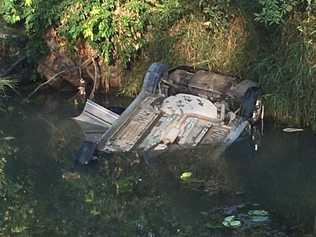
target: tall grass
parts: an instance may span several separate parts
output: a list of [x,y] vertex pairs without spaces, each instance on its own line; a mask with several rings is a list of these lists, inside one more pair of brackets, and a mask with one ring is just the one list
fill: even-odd
[[303,126],[308,126],[316,128],[316,56],[316,42],[311,39],[310,35],[306,36],[301,32],[297,31],[291,22],[284,27],[281,42],[276,42],[270,51],[261,55],[258,61],[250,67],[249,76],[253,79],[257,79],[262,86],[266,94],[266,103],[269,115],[275,119],[280,121]]
[[307,21],[303,15],[296,15],[273,31],[264,30],[262,26],[250,20],[248,16],[237,10],[226,26],[214,29],[200,14],[190,14],[178,20],[168,30],[152,33],[150,43],[139,60],[135,63],[122,92],[128,95],[136,95],[141,86],[143,75],[150,63],[154,61],[159,61],[173,66],[181,64],[189,64],[239,76],[243,79],[251,79],[259,82],[265,93],[265,100],[268,116],[278,121],[289,123],[299,126],[308,126],[316,128],[316,28],[316,20],[311,18]]
[[183,64],[187,64],[199,67],[209,68],[211,70],[240,75],[245,67],[240,65],[245,65],[250,59],[246,49],[248,42],[248,34],[245,28],[245,19],[240,15],[232,18],[230,23],[227,27],[219,28],[215,31],[201,15],[195,14],[191,14],[183,17],[175,23],[169,28],[163,31],[158,30],[150,33],[147,48],[142,53],[138,61],[133,64],[131,72],[126,75],[127,79],[122,91],[123,94],[130,96],[137,94],[141,86],[144,73],[152,62],[161,62],[167,64],[171,67]]

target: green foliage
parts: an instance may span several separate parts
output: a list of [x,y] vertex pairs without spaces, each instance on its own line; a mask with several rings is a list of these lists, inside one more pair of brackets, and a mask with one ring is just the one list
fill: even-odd
[[113,45],[112,40],[114,35],[113,22],[114,1],[92,1],[88,4],[85,3],[85,1],[77,1],[75,5],[70,7],[63,17],[64,22],[61,28],[61,35],[67,38],[71,42],[75,44],[78,39],[82,38],[98,49],[103,57],[110,61],[111,53],[113,49]]
[[[230,5],[230,0],[220,1],[203,1],[188,4],[185,0],[165,0],[150,2],[138,0],[127,0],[118,2],[113,0],[94,0],[89,2],[82,0],[26,0],[22,1],[12,0],[4,0],[1,6],[0,13],[8,23],[13,24],[20,23],[24,24],[27,33],[32,41],[29,52],[35,56],[44,51],[40,39],[44,32],[51,27],[56,27],[61,36],[65,37],[73,48],[81,40],[85,41],[95,48],[108,64],[118,63],[123,66],[130,65],[139,54],[140,50],[145,48],[149,42],[148,34],[158,30],[165,30],[172,26],[175,22],[188,13],[192,14],[196,12],[202,11],[208,24],[210,29],[217,29],[227,26],[230,16],[227,9]],[[31,51],[38,51],[35,54]]]
[[0,4],[0,13],[3,17],[5,21],[11,24],[22,23],[24,24],[26,31],[30,34],[37,34],[41,33],[49,27],[56,23],[68,2],[70,2],[66,0],[62,1],[54,0],[25,0],[21,1],[15,0],[3,0]]
[[289,12],[293,10],[293,8],[297,3],[297,1],[291,1],[291,3],[287,3],[283,1],[275,0],[260,0],[259,2],[262,6],[262,11],[259,13],[255,13],[256,18],[255,19],[259,22],[266,24],[266,25],[279,24],[283,21],[284,16]]
[[9,24],[14,24],[20,21],[21,19],[22,12],[21,5],[18,4],[18,1],[10,0],[12,1],[3,1],[1,2],[0,13],[6,22],[11,23]]
[[153,28],[163,28],[177,19],[181,13],[181,4],[177,1],[162,1],[161,3],[152,6],[143,1],[137,0],[129,0],[118,3],[115,1],[90,1],[88,5],[85,1],[77,1],[75,5],[70,6],[69,9],[63,17],[63,23],[60,29],[61,35],[67,38],[69,42],[76,43],[79,39],[83,39],[99,51],[103,58],[110,64],[115,62],[125,66],[131,63],[139,53],[139,50],[144,48],[148,42],[147,41],[146,34]]
[[157,4],[153,10],[154,16],[152,22],[155,26],[156,27],[160,29],[166,29],[169,27],[174,23],[183,15],[186,10],[186,5],[184,0],[164,0],[159,4]]
[[215,30],[222,30],[228,27],[229,22],[230,20],[233,16],[231,11],[232,7],[231,0],[226,0],[222,1],[218,0],[213,1],[201,0],[199,4],[204,14],[207,21],[205,23],[210,29]]
[[[188,63],[198,66],[207,66],[211,69],[241,76],[245,78],[257,79],[268,93],[267,100],[271,111],[276,110],[275,117],[282,117],[297,120],[300,116],[304,116],[304,124],[316,123],[314,108],[308,107],[315,104],[308,88],[313,88],[312,79],[314,73],[315,57],[315,18],[316,0],[260,0],[256,1],[206,0],[193,1],[177,0],[124,0],[120,1],[110,0],[3,0],[0,4],[0,15],[10,24],[23,25],[29,38],[27,52],[31,59],[38,60],[38,56],[46,52],[42,39],[44,32],[53,27],[57,30],[58,35],[67,40],[66,48],[75,51],[80,44],[87,43],[95,49],[97,54],[103,58],[103,62],[109,65],[115,64],[121,71],[128,68],[132,68],[132,72],[126,76],[129,80],[121,92],[136,95],[141,87],[141,82],[144,72],[150,63],[154,61],[161,61],[172,65]],[[291,100],[291,96],[300,94],[309,95],[304,98],[298,99],[295,103]]]
[[314,93],[316,87],[316,83],[314,79],[316,75],[316,70],[315,65],[316,61],[315,57],[316,53],[316,17],[303,20],[297,15],[286,24],[282,33],[281,42],[274,42],[272,48],[273,54],[269,54],[265,53],[261,55],[256,64],[251,67],[250,74],[252,77],[257,78],[264,89],[266,93],[266,101],[269,114],[280,121],[296,123],[298,125],[316,127],[316,97]]
[[0,94],[2,93],[3,95],[6,87],[13,88],[15,83],[14,81],[9,79],[10,78],[1,78],[0,76]]
[[29,39],[29,42],[26,49],[26,52],[28,56],[28,60],[35,63],[39,60],[40,56],[46,53],[45,47],[43,41],[43,34],[48,28],[53,26],[57,24],[66,6],[73,1],[69,0],[61,0],[63,1],[55,0],[4,0],[0,2],[0,14],[7,23],[17,25],[23,25],[26,33]]
[[293,0],[289,1],[279,0],[259,0],[259,4],[261,9],[261,13],[255,13],[255,20],[259,22],[263,23],[266,25],[277,25],[284,22],[285,18],[289,13],[294,11],[296,9],[297,10],[310,12],[312,8],[312,6],[316,4],[316,0]]

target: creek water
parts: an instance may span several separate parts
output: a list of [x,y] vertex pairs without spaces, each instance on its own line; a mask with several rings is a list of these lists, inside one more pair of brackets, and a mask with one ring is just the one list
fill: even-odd
[[[297,133],[284,133],[280,127],[266,123],[259,150],[255,151],[251,139],[244,139],[234,144],[222,154],[210,147],[167,153],[150,161],[137,154],[121,154],[110,156],[102,155],[96,163],[86,167],[80,167],[74,163],[73,157],[83,139],[83,135],[76,123],[69,118],[79,112],[71,105],[61,102],[57,108],[51,109],[46,106],[33,104],[8,103],[0,116],[0,165],[0,213],[0,236],[7,236],[176,236],[313,236],[315,229],[316,201],[316,156],[315,135],[308,131]],[[239,220],[241,225],[236,227],[225,227],[222,223],[227,216],[235,216],[235,220]],[[249,211],[266,211],[264,219],[254,220]],[[113,98],[107,104],[126,105],[129,101]],[[183,181],[180,177],[185,172],[189,172],[192,176]]]

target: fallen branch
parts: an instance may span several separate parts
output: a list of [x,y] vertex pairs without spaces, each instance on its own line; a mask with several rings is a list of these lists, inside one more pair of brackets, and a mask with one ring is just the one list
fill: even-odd
[[45,82],[36,87],[26,98],[25,100],[27,100],[31,98],[39,89],[55,80],[61,75],[64,73],[70,71],[68,70],[65,70],[61,71],[56,74],[51,78]]
[[23,56],[21,57],[15,62],[2,74],[0,74],[0,77],[4,77],[11,73],[12,70],[19,64],[26,59],[26,56]]
[[43,83],[37,86],[25,99],[25,100],[29,100],[36,92],[44,86],[58,79],[59,76],[67,72],[69,72],[77,69],[82,70],[82,68],[86,67],[87,66],[92,62],[91,59],[88,59],[82,64],[78,66],[76,66],[67,70],[63,70],[57,73],[51,78]]
[[89,99],[93,99],[94,97],[95,91],[97,90],[99,82],[100,71],[97,63],[93,57],[92,60],[94,67],[94,72],[93,87],[90,94]]

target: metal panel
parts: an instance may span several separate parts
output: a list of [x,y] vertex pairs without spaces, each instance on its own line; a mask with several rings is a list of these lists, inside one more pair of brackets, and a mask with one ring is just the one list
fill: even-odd
[[109,127],[120,117],[117,114],[97,104],[90,100],[87,100],[85,107],[83,111],[79,116],[74,118],[75,120],[93,125],[105,127]]

